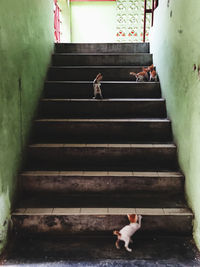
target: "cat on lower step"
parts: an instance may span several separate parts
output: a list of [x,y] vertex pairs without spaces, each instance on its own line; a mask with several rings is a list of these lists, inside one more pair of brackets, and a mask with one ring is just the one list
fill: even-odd
[[131,252],[133,250],[128,247],[130,242],[132,243],[133,242],[131,238],[133,234],[141,228],[141,224],[142,216],[140,215],[133,214],[129,214],[127,215],[129,220],[130,224],[125,226],[119,231],[116,230],[114,231],[113,232],[114,235],[117,235],[117,240],[115,244],[117,249],[120,249],[119,243],[120,239],[122,242],[123,240],[125,244],[124,246],[128,252]]

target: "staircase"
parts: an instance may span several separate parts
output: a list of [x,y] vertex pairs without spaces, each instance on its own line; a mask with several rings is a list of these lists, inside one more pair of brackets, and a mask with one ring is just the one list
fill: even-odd
[[[113,229],[120,229],[128,223],[126,213],[140,213],[143,217],[141,230],[136,234],[139,236],[149,235],[166,236],[187,236],[192,234],[192,225],[193,215],[187,207],[184,197],[184,178],[178,167],[177,156],[177,149],[172,138],[171,121],[167,118],[165,100],[161,97],[160,84],[153,82],[135,83],[129,75],[130,71],[139,72],[143,66],[148,66],[152,64],[152,56],[149,52],[149,44],[56,44],[55,51],[44,89],[44,96],[39,105],[38,116],[35,120],[30,144],[28,147],[27,158],[24,169],[20,175],[20,198],[12,216],[15,232],[24,236],[64,236],[80,234],[101,235],[112,235]],[[102,91],[104,100],[94,100],[92,82],[99,72],[103,73]]]

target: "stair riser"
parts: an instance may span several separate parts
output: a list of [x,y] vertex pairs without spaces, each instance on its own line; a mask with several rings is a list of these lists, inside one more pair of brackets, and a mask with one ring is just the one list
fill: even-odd
[[171,177],[133,177],[119,176],[115,177],[105,176],[79,176],[49,175],[41,176],[21,175],[20,178],[21,188],[23,192],[28,194],[30,193],[41,194],[50,193],[54,194],[81,193],[127,193],[132,194],[140,192],[144,194],[144,192],[152,193],[179,194],[183,192],[184,181],[183,177],[169,178]]
[[69,142],[86,143],[105,142],[113,143],[136,142],[164,142],[168,142],[172,141],[171,130],[171,124],[167,122],[142,122],[136,123],[124,122],[95,122],[64,122],[36,121],[34,127],[34,131],[32,141],[37,143],[38,142],[60,142],[64,143]]
[[[15,232],[20,232],[20,234],[35,234],[39,233],[56,234],[85,234],[97,232],[108,233],[112,234],[112,231],[121,229],[124,226],[128,224],[127,216],[123,215],[79,215],[25,215],[17,216],[13,215],[12,218]],[[162,235],[177,234],[177,235],[190,234],[192,233],[192,216],[185,215],[173,216],[168,215],[164,216],[151,215],[143,216],[142,222],[142,226],[137,234],[140,235],[150,233]]]
[[[102,88],[103,94],[105,98],[161,98],[160,83],[137,83],[102,83]],[[50,98],[78,98],[78,99],[82,98],[84,99],[93,97],[93,87],[92,83],[86,82],[88,83],[72,83],[46,82],[45,84],[44,93],[45,97]]]
[[130,75],[129,73],[131,72],[135,72],[137,73],[142,71],[142,67],[118,68],[86,68],[57,68],[53,67],[55,68],[50,68],[48,75],[48,80],[57,81],[93,81],[99,72],[101,72],[103,76],[103,80],[106,81],[135,81],[136,79],[135,77]]
[[58,170],[106,170],[104,171],[113,170],[121,170],[132,171],[137,170],[141,171],[150,170],[177,170],[176,149],[172,147],[162,148],[150,148],[106,147],[69,147],[61,146],[57,147],[29,147],[28,152],[28,162],[27,169]]
[[126,55],[128,54],[122,55],[104,55],[106,54],[98,55],[82,55],[58,54],[54,54],[52,60],[53,65],[56,66],[83,66],[87,65],[92,66],[121,66],[121,65],[125,66],[129,65],[138,66],[148,66],[152,64],[152,55],[148,54],[132,54]]
[[84,43],[86,44],[63,44],[55,45],[55,52],[58,53],[108,53],[149,53],[149,43],[139,43],[141,44],[135,43],[128,43],[124,44],[114,43],[102,43],[94,44],[88,43],[90,44]]
[[108,101],[94,100],[84,101],[50,100],[44,100],[40,102],[38,116],[42,118],[166,118],[166,112],[165,101],[129,101]]

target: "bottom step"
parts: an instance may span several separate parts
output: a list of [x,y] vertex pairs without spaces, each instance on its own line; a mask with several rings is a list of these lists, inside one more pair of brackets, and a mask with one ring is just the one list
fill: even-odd
[[133,250],[131,253],[127,252],[121,243],[121,249],[117,250],[115,246],[116,236],[107,237],[103,236],[99,237],[87,237],[78,236],[71,238],[71,236],[65,237],[62,241],[60,237],[53,240],[51,238],[47,240],[41,239],[18,239],[14,240],[12,247],[6,257],[6,265],[13,266],[52,266],[61,267],[66,266],[75,267],[79,266],[84,267],[92,266],[99,267],[112,266],[116,267],[135,266],[142,267],[146,266],[153,267],[157,266],[179,267],[200,266],[199,253],[191,237],[182,237],[172,236],[160,237],[158,236],[137,238],[135,234],[133,239],[134,243],[129,245]]
[[20,230],[20,235],[27,234],[43,233],[50,234],[83,234],[100,232],[101,233],[108,233],[112,234],[112,231],[116,229],[120,229],[129,223],[126,214],[141,214],[143,217],[140,233],[168,234],[172,234],[176,233],[181,235],[185,234],[187,235],[192,233],[192,222],[193,216],[190,210],[186,208],[172,209],[174,208],[160,208],[156,209],[140,208],[42,208],[28,208],[26,209],[18,209],[12,214],[12,218],[14,225],[14,231],[19,232]]

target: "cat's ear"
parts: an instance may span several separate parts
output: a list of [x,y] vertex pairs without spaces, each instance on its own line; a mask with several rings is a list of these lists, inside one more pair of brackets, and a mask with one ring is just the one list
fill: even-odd
[[154,69],[154,65],[153,64],[147,68],[149,69],[147,70],[152,71]]

